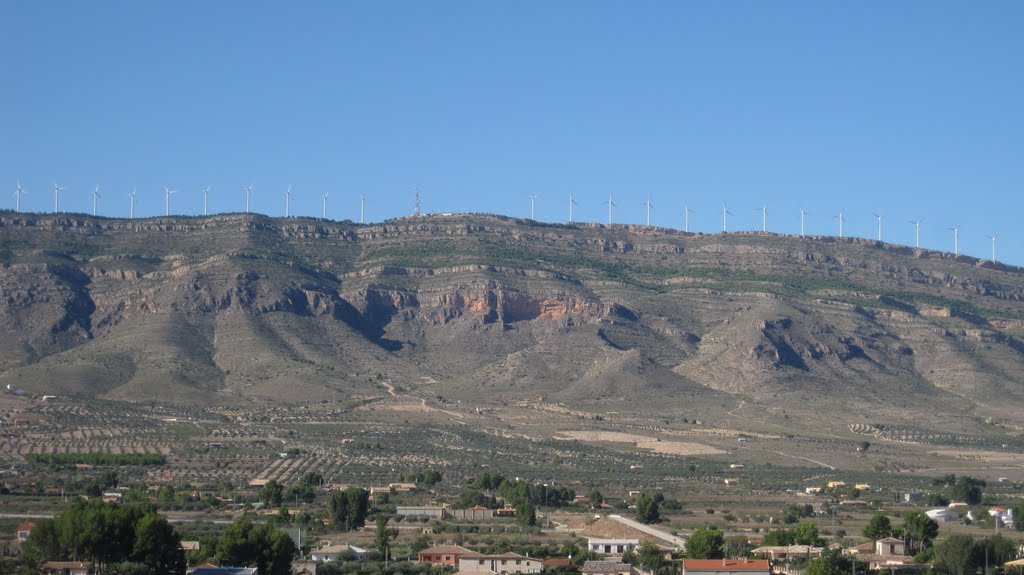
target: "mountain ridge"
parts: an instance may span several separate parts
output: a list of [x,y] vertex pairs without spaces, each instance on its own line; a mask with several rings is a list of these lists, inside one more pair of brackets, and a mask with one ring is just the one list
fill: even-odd
[[756,232],[697,234],[634,225],[552,224],[481,214],[419,216],[368,225],[244,214],[118,220],[76,215],[27,215],[0,212],[0,290],[7,304],[0,318],[4,338],[0,360],[0,382],[36,393],[82,394],[120,400],[241,403],[254,401],[303,402],[375,396],[381,376],[414,388],[424,381],[445,396],[495,402],[542,396],[570,405],[631,403],[669,414],[697,397],[777,403],[799,402],[806,409],[835,409],[834,398],[842,394],[866,413],[880,407],[925,412],[929,405],[982,417],[1010,417],[1024,401],[1024,268],[857,238],[802,237]]

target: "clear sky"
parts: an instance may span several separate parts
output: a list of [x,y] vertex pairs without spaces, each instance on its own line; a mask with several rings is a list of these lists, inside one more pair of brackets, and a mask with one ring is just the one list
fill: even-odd
[[73,1],[6,0],[0,3],[0,206],[14,209],[16,181],[24,186],[23,211],[52,211],[54,182],[67,187],[61,196],[61,211],[91,212],[94,186],[101,185],[100,215],[127,217],[131,189],[138,189],[138,216],[163,214],[163,185],[180,191],[171,198],[172,213],[202,213],[202,187],[210,185],[210,212],[243,211],[245,184],[254,184],[252,211],[283,216],[286,187],[294,185],[293,214],[320,216],[323,193],[329,192],[328,218],[359,220],[359,194],[365,194],[367,222],[410,214],[417,183],[425,212],[484,212],[529,217],[530,194],[537,194],[537,220],[566,222],[570,192],[577,200],[576,221],[606,221],[608,195],[614,196],[616,223],[644,223],[647,195],[653,197],[652,224],[682,228],[682,203],[689,202],[691,231],[721,232],[723,202],[729,205],[729,230],[761,229],[760,206],[767,202],[769,231],[799,233],[799,208],[807,208],[807,233],[839,235],[835,215],[846,210],[845,235],[875,237],[875,212],[884,215],[884,240],[913,245],[913,219],[922,218],[922,247],[953,251],[953,225],[960,225],[960,253],[989,258],[992,233],[999,233],[997,259],[1024,266],[1024,2],[862,1],[629,1],[405,2]]

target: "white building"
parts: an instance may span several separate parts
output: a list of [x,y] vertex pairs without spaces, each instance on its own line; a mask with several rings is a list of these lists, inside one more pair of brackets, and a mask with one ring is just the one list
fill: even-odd
[[611,555],[621,555],[638,547],[639,543],[639,539],[604,539],[590,538],[588,541],[588,550],[592,552]]

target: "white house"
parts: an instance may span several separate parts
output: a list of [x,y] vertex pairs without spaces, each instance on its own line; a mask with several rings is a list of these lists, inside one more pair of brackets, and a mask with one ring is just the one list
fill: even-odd
[[588,550],[597,553],[615,555],[621,555],[639,546],[639,539],[606,539],[590,538],[588,541]]

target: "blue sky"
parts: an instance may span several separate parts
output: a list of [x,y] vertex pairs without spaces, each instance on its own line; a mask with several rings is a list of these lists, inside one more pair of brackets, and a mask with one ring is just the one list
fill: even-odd
[[1024,265],[1024,74],[1022,70],[1024,2],[865,1],[547,2],[59,2],[10,0],[0,4],[0,183],[2,208],[14,208],[14,183],[23,182],[25,211],[52,211],[54,181],[64,186],[61,209],[89,213],[93,188],[101,185],[101,215],[127,217],[131,189],[139,190],[138,216],[164,213],[163,185],[181,190],[171,198],[173,213],[202,213],[201,187],[211,185],[210,212],[244,210],[244,185],[254,184],[253,211],[283,216],[285,189],[294,185],[293,214],[320,216],[322,193],[329,192],[329,218],[358,220],[360,194],[367,196],[366,219],[374,222],[410,213],[415,185],[420,184],[425,212],[481,212],[529,216],[529,194],[537,194],[537,219],[565,222],[570,192],[578,201],[575,220],[606,221],[608,195],[615,197],[615,222],[644,223],[647,195],[652,195],[654,225],[682,228],[682,202],[692,207],[691,231],[719,232],[723,202],[729,204],[731,230],[761,228],[760,206],[767,201],[769,231],[799,233],[799,208],[808,209],[807,233],[838,235],[835,215],[845,208],[847,235],[875,237],[874,211],[885,215],[884,240],[913,244],[913,219],[922,218],[922,247],[953,251],[953,225],[960,225],[960,253],[989,258],[988,234],[999,233],[998,259]]

